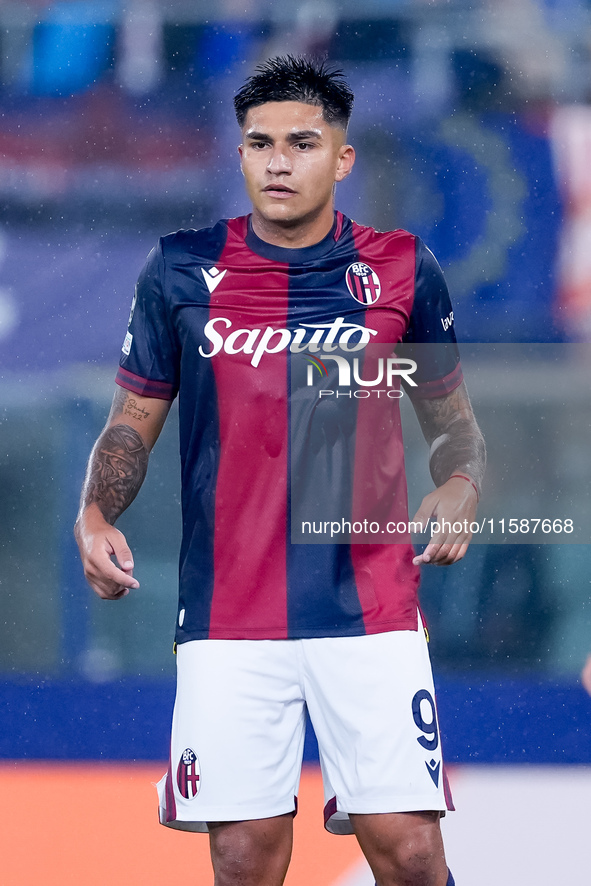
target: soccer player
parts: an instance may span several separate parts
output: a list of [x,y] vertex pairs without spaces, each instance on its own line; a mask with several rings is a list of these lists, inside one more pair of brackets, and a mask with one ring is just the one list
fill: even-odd
[[[114,523],[138,493],[149,457],[175,395],[179,397],[183,522],[176,642],[178,677],[169,769],[159,784],[160,822],[174,828],[209,832],[216,886],[280,886],[288,868],[307,709],[317,733],[326,799],[326,827],[334,833],[355,833],[379,886],[443,886],[454,883],[445,860],[438,820],[450,804],[442,762],[431,669],[416,597],[421,564],[450,565],[465,556],[484,470],[484,446],[462,381],[448,293],[437,262],[419,239],[404,231],[381,233],[354,223],[333,208],[335,185],[351,173],[355,155],[345,136],[354,98],[341,73],[304,58],[274,58],[259,67],[236,94],[235,107],[242,138],[238,153],[253,213],[198,231],[180,231],[159,240],[138,280],[109,419],[91,454],[76,531],[86,576],[98,596],[114,601],[138,588],[132,553]],[[292,544],[289,506],[308,465],[323,484],[327,476],[351,515],[365,494],[371,507],[393,497],[407,501],[397,421],[380,419],[375,392],[355,360],[374,345],[383,356],[399,343],[424,343],[443,346],[442,359],[422,361],[406,385],[430,448],[430,470],[436,486],[423,500],[415,520],[437,519],[443,528],[417,556],[408,541],[394,544]],[[389,446],[368,472],[359,428],[378,442],[387,424]],[[308,358],[326,371],[321,389],[292,387]],[[318,449],[305,422],[337,414],[336,422]],[[345,390],[348,355],[360,387]],[[384,399],[397,389],[386,383],[380,388]],[[371,372],[384,369],[376,357]]]

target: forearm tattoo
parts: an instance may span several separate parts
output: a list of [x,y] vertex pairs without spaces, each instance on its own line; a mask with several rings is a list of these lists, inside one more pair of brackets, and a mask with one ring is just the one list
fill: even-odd
[[436,485],[440,486],[448,480],[452,474],[459,471],[467,474],[473,479],[480,493],[486,464],[486,450],[483,436],[472,413],[468,395],[463,388],[445,397],[422,402],[420,419],[426,438],[430,444],[430,459],[429,464],[431,475]]
[[106,519],[111,525],[131,503],[137,495],[146,474],[148,462],[148,451],[140,434],[132,427],[122,424],[117,424],[106,429],[99,438],[91,456],[88,475],[83,498],[85,506],[95,502]]
[[437,486],[442,485],[454,472],[463,471],[473,479],[480,493],[486,461],[486,457],[483,437],[475,421],[457,419],[449,428],[446,433],[435,439],[432,445],[429,465],[432,478]]

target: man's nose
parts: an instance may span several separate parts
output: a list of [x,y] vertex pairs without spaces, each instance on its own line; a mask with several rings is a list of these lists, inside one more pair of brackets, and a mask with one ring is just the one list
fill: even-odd
[[280,146],[275,146],[273,149],[267,165],[267,170],[272,173],[277,174],[283,173],[287,174],[291,173],[291,162],[284,148]]

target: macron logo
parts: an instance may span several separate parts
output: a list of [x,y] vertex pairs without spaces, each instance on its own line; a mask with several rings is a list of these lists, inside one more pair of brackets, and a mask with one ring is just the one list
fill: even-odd
[[212,294],[227,272],[227,270],[221,271],[214,266],[210,271],[206,271],[203,267],[201,270],[208,289],[209,293]]

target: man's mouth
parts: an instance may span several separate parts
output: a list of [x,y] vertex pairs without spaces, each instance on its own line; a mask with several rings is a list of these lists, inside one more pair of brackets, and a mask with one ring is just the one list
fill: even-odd
[[279,184],[273,184],[266,186],[263,190],[264,192],[272,196],[280,198],[286,198],[296,193],[294,190],[286,186]]

